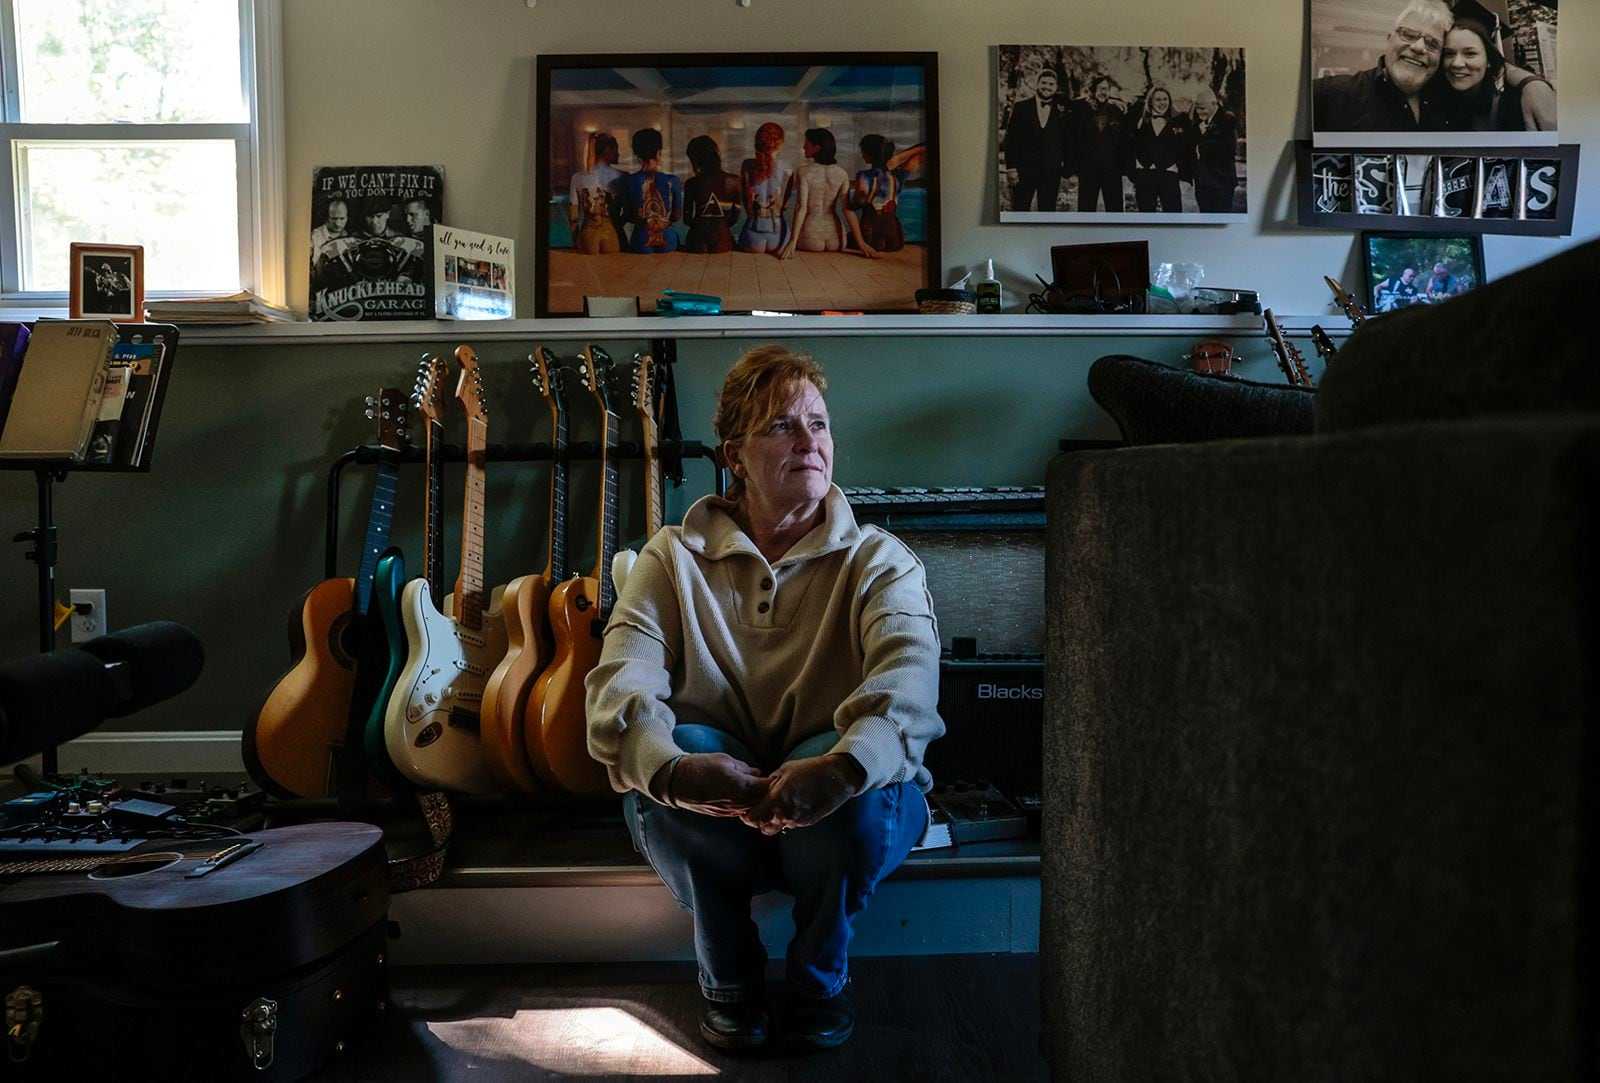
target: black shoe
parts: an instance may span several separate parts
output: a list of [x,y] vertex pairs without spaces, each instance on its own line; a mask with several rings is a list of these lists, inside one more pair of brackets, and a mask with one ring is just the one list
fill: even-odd
[[768,1040],[770,1030],[768,1013],[765,1003],[760,1000],[730,1003],[714,1001],[702,996],[703,1008],[700,1023],[700,1030],[703,1038],[714,1047],[731,1052],[751,1051],[762,1047]]
[[785,1033],[790,1044],[813,1049],[830,1049],[844,1044],[853,1034],[855,1023],[855,1013],[848,984],[835,996],[822,1000],[792,997],[790,1001]]

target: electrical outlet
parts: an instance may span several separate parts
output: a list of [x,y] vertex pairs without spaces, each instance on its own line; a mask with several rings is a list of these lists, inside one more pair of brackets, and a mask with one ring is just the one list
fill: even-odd
[[106,592],[102,589],[71,589],[69,593],[69,600],[74,610],[71,620],[71,643],[81,643],[107,634],[108,624],[106,613]]

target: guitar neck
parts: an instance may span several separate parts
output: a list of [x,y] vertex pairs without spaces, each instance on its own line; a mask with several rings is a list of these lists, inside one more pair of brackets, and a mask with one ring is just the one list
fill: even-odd
[[597,525],[598,553],[594,576],[599,582],[599,618],[602,622],[609,616],[615,600],[615,588],[611,572],[612,560],[618,546],[618,511],[617,502],[618,472],[615,454],[618,419],[608,408],[603,413],[600,445],[602,480],[602,494]]
[[484,611],[486,607],[484,560],[487,424],[483,418],[470,418],[468,422],[467,457],[461,563],[455,589],[457,623],[474,630],[482,629]]
[[435,600],[443,598],[443,521],[441,503],[443,461],[437,450],[442,447],[443,425],[437,421],[430,421],[426,432],[425,453],[425,526],[423,575]]
[[645,489],[645,542],[649,541],[662,528],[664,518],[662,492],[662,470],[657,444],[658,437],[655,422],[648,414],[643,416],[641,434],[644,460],[643,482]]
[[363,542],[362,556],[356,579],[355,611],[363,616],[368,612],[379,556],[389,545],[399,472],[398,465],[385,455],[378,460],[374,491],[369,508],[367,528]]
[[568,468],[565,456],[568,442],[567,415],[560,397],[552,396],[552,457],[551,461],[548,558],[546,568],[547,580],[554,585],[566,579],[568,571],[567,530]]

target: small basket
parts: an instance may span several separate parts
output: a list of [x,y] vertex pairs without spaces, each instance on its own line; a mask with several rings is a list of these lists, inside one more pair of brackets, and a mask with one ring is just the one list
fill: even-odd
[[974,315],[977,310],[975,293],[971,290],[941,288],[937,289],[918,289],[915,295],[920,314],[941,315]]

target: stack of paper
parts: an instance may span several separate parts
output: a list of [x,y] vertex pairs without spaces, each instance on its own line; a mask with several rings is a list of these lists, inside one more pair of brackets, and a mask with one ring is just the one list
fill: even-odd
[[240,291],[235,294],[146,301],[146,309],[151,321],[185,325],[207,324],[216,325],[262,323],[302,319],[290,310],[267,303],[249,291]]

